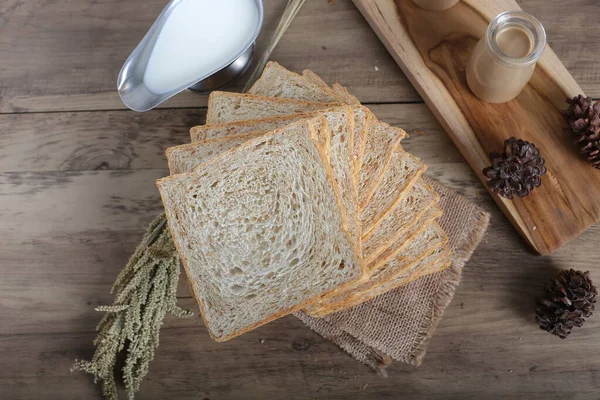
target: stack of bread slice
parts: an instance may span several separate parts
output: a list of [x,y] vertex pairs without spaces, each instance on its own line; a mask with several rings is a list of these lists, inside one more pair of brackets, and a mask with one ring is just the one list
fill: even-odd
[[246,94],[213,92],[209,99],[206,125],[191,128],[192,143],[169,148],[167,154],[171,176],[158,181],[172,235],[210,334],[217,341],[227,340],[279,317],[302,309],[311,316],[320,317],[357,305],[421,277],[444,269],[451,263],[446,234],[435,220],[442,214],[437,193],[421,178],[427,166],[402,148],[401,141],[408,135],[402,130],[380,121],[340,84],[329,85],[309,70],[297,75],[275,63],[269,63],[260,78]]

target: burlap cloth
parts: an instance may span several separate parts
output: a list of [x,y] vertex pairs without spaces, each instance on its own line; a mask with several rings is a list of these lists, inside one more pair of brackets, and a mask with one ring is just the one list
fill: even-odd
[[377,297],[361,305],[321,318],[313,318],[301,312],[293,314],[314,331],[336,344],[356,359],[385,375],[385,369],[393,359],[410,364],[419,365],[424,357],[429,340],[444,311],[451,301],[460,280],[462,269],[483,237],[489,222],[489,214],[456,193],[446,188],[432,178],[425,178],[440,193],[440,206],[445,211],[439,222],[448,235],[453,261],[451,267],[443,271],[421,278],[407,285]]

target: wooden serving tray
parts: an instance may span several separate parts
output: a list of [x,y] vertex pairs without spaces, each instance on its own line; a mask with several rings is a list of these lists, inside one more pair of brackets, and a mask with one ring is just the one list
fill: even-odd
[[470,93],[465,76],[465,65],[476,42],[483,36],[490,21],[500,12],[521,9],[514,0],[464,0],[449,10],[438,12],[427,11],[418,7],[410,0],[352,0],[366,19],[447,132],[482,182],[487,182],[481,170],[490,164],[489,152],[502,151],[504,140],[512,136],[532,142],[538,147],[546,162],[548,173],[542,177],[542,186],[523,199],[507,200],[492,194],[497,203],[524,238],[541,254],[549,254],[581,233],[600,219],[600,172],[580,158],[560,113],[566,106],[565,99],[583,92],[550,47],[547,47],[528,86],[515,100],[502,104],[491,104],[481,101]]

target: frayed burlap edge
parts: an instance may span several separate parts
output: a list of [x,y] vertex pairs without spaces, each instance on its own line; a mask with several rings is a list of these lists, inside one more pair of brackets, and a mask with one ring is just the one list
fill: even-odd
[[414,365],[420,365],[425,355],[428,344],[445,310],[453,299],[457,287],[461,278],[464,264],[471,256],[484,236],[489,224],[490,215],[484,212],[478,212],[471,215],[469,223],[474,225],[475,229],[463,233],[463,237],[464,243],[453,257],[460,256],[461,261],[452,263],[451,267],[444,271],[444,277],[443,282],[440,288],[440,294],[431,310],[431,313],[426,317],[421,326],[417,341],[409,356],[402,361]]
[[387,377],[386,369],[392,362],[392,358],[376,349],[367,345],[353,336],[329,323],[324,319],[318,319],[310,317],[302,312],[297,312],[293,314],[309,327],[313,331],[326,339],[331,341],[354,358],[359,361],[365,364],[384,377]]

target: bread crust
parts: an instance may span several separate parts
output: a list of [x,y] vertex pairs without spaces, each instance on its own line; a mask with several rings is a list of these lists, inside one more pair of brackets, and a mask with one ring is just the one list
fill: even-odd
[[281,98],[277,98],[238,93],[228,92],[214,91],[209,95],[208,108],[206,119],[206,124],[210,125],[215,124],[221,124],[225,122],[229,122],[244,121],[234,116],[228,121],[224,121],[218,116],[217,111],[218,107],[216,103],[220,101],[228,100],[241,101],[249,101],[264,104],[293,106],[293,110],[298,110],[298,112],[291,112],[288,114],[295,114],[340,106],[340,103],[329,103],[313,102]]
[[[323,86],[324,82],[318,78],[302,76],[286,69],[274,61],[269,61],[265,67],[260,77],[247,92],[252,94],[282,98],[289,98],[301,100],[320,102],[338,102],[338,98],[333,91],[324,89],[327,85]],[[290,85],[294,91],[293,97],[284,91],[287,89],[286,84]]]

